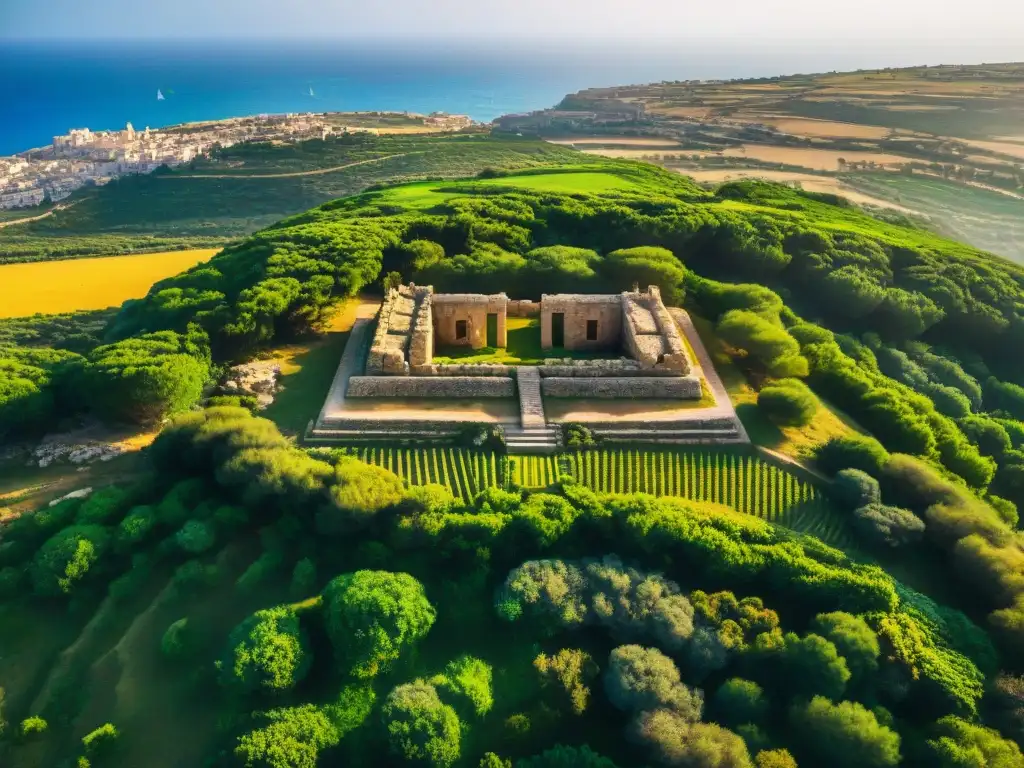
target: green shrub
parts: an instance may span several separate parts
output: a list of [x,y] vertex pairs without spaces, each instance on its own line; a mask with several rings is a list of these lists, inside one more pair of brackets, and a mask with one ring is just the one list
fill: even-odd
[[383,571],[359,571],[337,577],[329,582],[323,593],[326,628],[334,649],[339,667],[358,678],[371,678],[382,672],[408,648],[425,635],[434,623],[436,612],[427,599],[421,584],[408,574]]
[[781,426],[804,426],[812,421],[819,407],[817,399],[807,386],[797,379],[789,378],[770,383],[762,388],[758,395],[758,406],[770,420]]
[[877,440],[865,436],[851,435],[831,438],[816,449],[815,455],[816,463],[825,473],[834,474],[844,469],[856,469],[878,478],[890,455]]
[[877,504],[881,502],[881,490],[878,480],[862,470],[856,469],[843,469],[836,473],[831,492],[834,499],[844,507],[848,509],[854,509],[871,504]]
[[105,724],[95,729],[82,738],[82,743],[87,753],[92,755],[101,754],[108,752],[119,737],[119,733],[116,727],[110,723]]
[[20,734],[23,739],[34,737],[47,731],[48,727],[47,721],[41,717],[37,716],[32,716],[23,720],[20,725]]
[[307,638],[294,611],[284,606],[258,611],[239,624],[231,633],[221,669],[221,683],[244,692],[280,693],[292,688],[304,678],[310,669],[312,658]]
[[461,723],[454,709],[441,701],[435,688],[428,683],[420,681],[399,686],[393,689],[385,701],[382,712],[392,752],[399,758],[441,768],[448,768],[460,758]]

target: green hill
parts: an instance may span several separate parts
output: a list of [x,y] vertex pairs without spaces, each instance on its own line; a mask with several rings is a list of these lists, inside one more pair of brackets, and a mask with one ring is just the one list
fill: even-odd
[[[0,435],[11,440],[78,413],[151,425],[173,416],[146,454],[143,479],[21,517],[0,535],[0,683],[6,689],[4,759],[15,765],[437,765],[631,765],[655,761],[733,765],[863,766],[1021,764],[1022,711],[1015,697],[1024,663],[1024,578],[1016,505],[1024,503],[1024,362],[1024,268],[916,228],[883,223],[835,199],[760,183],[729,183],[712,194],[677,174],[629,161],[574,162],[377,189],[332,201],[272,224],[122,308],[102,332],[74,333],[75,319],[12,325],[0,349]],[[192,408],[218,367],[316,331],[339,301],[374,285],[388,271],[447,291],[504,291],[524,299],[559,290],[602,291],[649,283],[705,320],[759,401],[758,414],[779,423],[822,397],[875,437],[838,438],[815,447],[816,470],[832,479],[815,489],[761,463],[718,454],[589,450],[548,461],[511,466],[490,454],[369,448],[371,464],[340,452],[305,451],[241,407]],[[833,519],[804,518],[827,492]],[[767,520],[826,536],[847,552]],[[414,489],[388,467],[418,480]]]

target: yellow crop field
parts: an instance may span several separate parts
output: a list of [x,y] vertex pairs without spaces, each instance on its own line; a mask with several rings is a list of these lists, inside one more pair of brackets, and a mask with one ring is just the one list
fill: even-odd
[[0,265],[0,318],[21,317],[38,313],[51,314],[106,308],[119,305],[126,300],[143,297],[155,282],[179,273],[198,263],[208,261],[219,249],[198,249],[155,253],[21,264]]

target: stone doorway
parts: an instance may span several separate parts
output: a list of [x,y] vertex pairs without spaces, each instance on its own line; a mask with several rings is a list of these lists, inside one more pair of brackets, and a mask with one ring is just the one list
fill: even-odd
[[499,347],[498,332],[498,313],[488,313],[486,321],[486,346],[493,349]]
[[551,314],[551,335],[552,347],[557,348],[564,348],[565,342],[565,313],[556,312]]

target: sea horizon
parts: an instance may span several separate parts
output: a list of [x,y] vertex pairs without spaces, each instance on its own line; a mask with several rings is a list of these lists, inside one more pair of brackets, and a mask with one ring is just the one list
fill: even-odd
[[797,47],[756,42],[721,44],[708,40],[691,43],[601,41],[585,44],[546,40],[528,42],[372,40],[222,40],[78,41],[0,40],[0,155],[10,155],[46,145],[71,129],[116,130],[130,122],[138,129],[269,113],[381,111],[464,114],[486,123],[503,114],[553,107],[567,94],[587,88],[673,80],[737,79],[858,69],[1023,59],[1021,47],[948,50],[909,45],[893,48],[891,41],[836,50],[824,42]]

